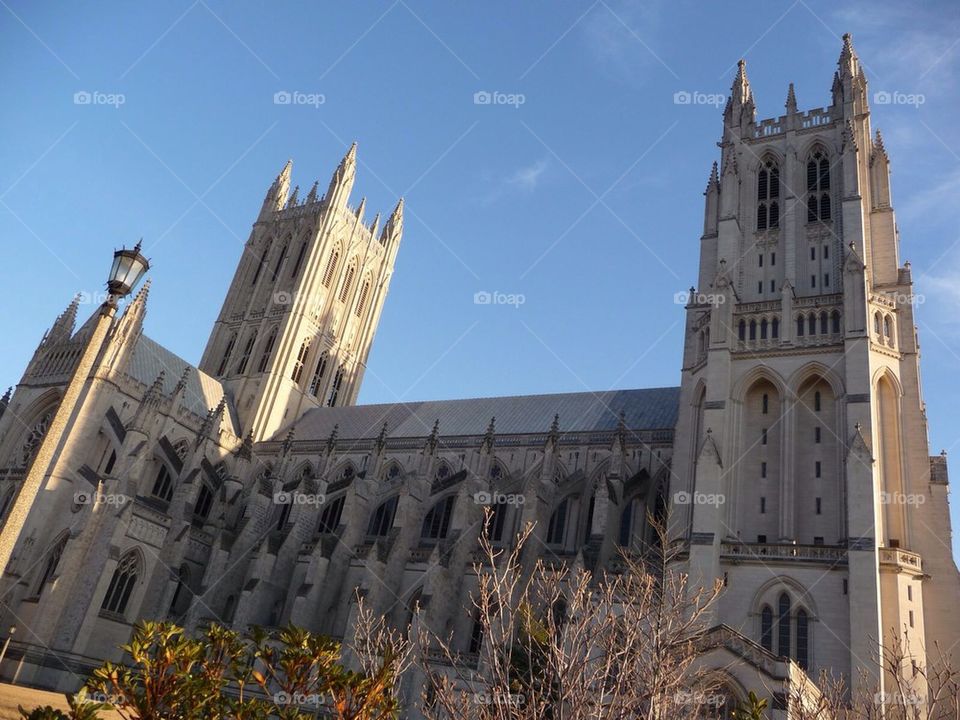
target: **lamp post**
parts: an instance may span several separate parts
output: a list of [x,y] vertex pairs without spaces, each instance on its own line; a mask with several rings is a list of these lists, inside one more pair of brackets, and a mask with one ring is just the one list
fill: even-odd
[[10,643],[16,631],[16,626],[11,626],[8,630],[8,635],[3,644],[2,649],[0,649],[0,664],[1,666],[4,659]]
[[82,391],[100,353],[116,313],[118,301],[130,293],[150,267],[149,262],[141,253],[141,242],[132,249],[122,248],[114,252],[113,262],[107,281],[108,296],[97,312],[97,318],[80,358],[66,386],[61,401],[35,454],[0,532],[0,580],[8,564],[27,517],[58,448],[66,432],[70,419],[81,404]]

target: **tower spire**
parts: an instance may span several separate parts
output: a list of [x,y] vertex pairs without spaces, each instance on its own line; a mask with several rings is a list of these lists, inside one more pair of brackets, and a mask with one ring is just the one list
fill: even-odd
[[353,142],[351,146],[339,164],[332,177],[325,197],[329,206],[341,205],[345,204],[351,192],[355,176],[356,168],[357,143]]
[[403,215],[404,199],[401,197],[386,223],[380,238],[380,243],[385,246],[391,241],[401,236],[403,228]]
[[741,59],[738,63],[738,70],[732,85],[729,99],[724,112],[724,118],[726,123],[733,126],[741,126],[746,123],[754,122],[755,108],[752,91],[747,75],[745,59]]
[[65,310],[56,319],[47,337],[53,341],[67,340],[72,336],[75,328],[76,320],[80,298],[80,294],[76,294]]
[[787,98],[785,104],[787,114],[793,114],[797,112],[797,103],[793,82],[789,83]]

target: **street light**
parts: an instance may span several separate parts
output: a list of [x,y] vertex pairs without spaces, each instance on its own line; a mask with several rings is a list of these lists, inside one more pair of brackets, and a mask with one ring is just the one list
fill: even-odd
[[58,407],[21,483],[19,491],[0,528],[0,571],[7,566],[43,480],[52,465],[55,451],[67,430],[70,418],[82,402],[81,394],[105,342],[117,311],[117,302],[131,292],[149,268],[149,262],[141,253],[141,242],[131,250],[124,248],[114,251],[113,262],[107,281],[108,297],[98,310],[92,331],[86,339],[84,348],[66,385]]
[[141,241],[131,250],[124,248],[115,251],[112,265],[107,283],[110,297],[107,302],[115,301],[128,295],[137,284],[150,267],[149,262],[141,253]]
[[10,643],[16,631],[16,626],[11,626],[8,630],[8,635],[0,651],[0,665],[3,661]]

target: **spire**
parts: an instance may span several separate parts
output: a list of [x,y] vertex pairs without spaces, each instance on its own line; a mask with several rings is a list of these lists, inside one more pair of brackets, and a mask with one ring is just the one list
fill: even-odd
[[192,371],[192,367],[188,364],[184,369],[184,370],[174,389],[173,394],[175,396],[183,392],[186,388],[189,377]]
[[318,181],[315,181],[311,189],[308,194],[307,199],[308,204],[316,202],[318,198]]
[[847,109],[855,115],[868,111],[866,96],[866,87],[867,83],[865,75],[852,44],[852,36],[847,32],[843,36],[843,44],[838,61],[838,69],[835,77],[833,91],[833,105],[842,105],[852,104],[852,110],[849,105]]
[[289,190],[292,171],[292,160],[289,158],[285,165],[268,189],[261,211],[261,216],[265,213],[277,211],[283,208],[286,202]]
[[842,37],[843,44],[838,61],[839,70],[842,79],[845,73],[849,73],[850,77],[856,76],[858,67],[856,65],[857,57],[852,44],[852,37],[850,33],[845,33]]
[[427,441],[427,450],[432,453],[437,447],[439,435],[439,419],[437,417]]
[[138,431],[145,435],[149,435],[150,422],[156,412],[160,407],[163,397],[163,387],[165,379],[165,371],[161,370],[142,398],[133,418],[126,429],[133,431]]
[[746,63],[744,59],[738,60],[738,70],[731,89],[731,97],[734,104],[745,104],[752,95],[749,82],[746,71]]
[[75,327],[78,308],[80,298],[80,294],[76,294],[67,307],[56,319],[48,335],[48,340],[56,342],[69,339],[73,334]]
[[379,228],[381,218],[381,214],[378,212],[375,216],[373,221],[370,226],[370,232],[372,238],[376,238]]
[[297,184],[294,188],[288,199],[286,204],[286,208],[291,208],[296,207],[298,201],[299,187]]
[[549,446],[555,449],[559,440],[559,413],[555,414],[555,415],[547,436],[547,442]]
[[793,114],[797,112],[797,103],[793,82],[789,83],[787,98],[785,104],[787,114]]
[[142,328],[147,308],[147,301],[152,280],[148,278],[135,297],[127,305],[117,325],[116,337],[122,339],[134,337]]
[[712,164],[711,172],[708,181],[707,185],[706,192],[708,192],[713,188],[719,185],[718,168],[718,164],[715,160]]
[[492,417],[489,424],[484,437],[481,448],[492,452],[495,440],[495,417]]
[[290,428],[281,445],[281,455],[288,455],[291,449],[296,434],[295,425],[292,425]]
[[327,450],[328,454],[333,452],[336,446],[339,428],[338,424],[335,424],[327,441]]
[[12,395],[13,387],[8,387],[8,388],[2,397],[0,397],[0,418],[1,420],[6,410],[9,405]]
[[197,435],[196,446],[199,447],[206,439],[214,439],[214,435],[220,428],[220,422],[225,409],[225,396],[223,396],[216,407],[210,410],[205,418]]
[[237,458],[248,462],[252,460],[253,437],[252,431],[250,431],[244,438],[236,453]]
[[325,197],[328,203],[335,203],[345,204],[352,188],[356,169],[357,142],[354,142],[338,166],[332,177]]
[[401,238],[403,227],[403,215],[404,199],[401,197],[386,223],[380,238],[380,244],[385,245],[392,240]]
[[628,430],[627,428],[625,412],[622,409],[618,418],[618,423],[616,431],[616,440],[619,444],[621,448],[625,448],[627,439]]
[[362,222],[362,220],[366,207],[367,202],[367,198],[363,197],[360,203],[355,212],[355,215],[358,221]]
[[879,155],[882,155],[885,159],[887,155],[881,133],[879,129],[877,129],[875,135],[875,139],[873,145],[874,152]]
[[378,453],[382,452],[386,444],[386,440],[388,432],[388,423],[385,421],[383,424],[377,439],[376,445]]

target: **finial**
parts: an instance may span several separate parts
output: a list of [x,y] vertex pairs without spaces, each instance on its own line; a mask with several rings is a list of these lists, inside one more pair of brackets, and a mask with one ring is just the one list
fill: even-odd
[[311,189],[308,194],[306,203],[311,203],[315,202],[318,198],[318,181],[315,181]]
[[296,432],[295,425],[292,425],[289,429],[287,434],[281,446],[281,453],[285,455],[289,453],[292,447]]
[[708,187],[719,183],[718,175],[718,164],[716,160],[712,164],[710,175],[708,181]]
[[790,82],[788,88],[788,92],[785,107],[788,114],[793,114],[797,112],[797,104],[794,87],[794,83]]
[[388,423],[385,421],[383,424],[377,439],[377,448],[378,452],[381,452],[385,446],[388,430]]
[[862,425],[858,420],[855,424],[854,429],[855,429],[857,433],[860,433],[862,429]]
[[492,417],[486,431],[482,445],[482,447],[488,450],[492,449],[495,441],[495,417]]
[[434,451],[438,443],[439,435],[439,426],[440,428],[439,418],[436,418],[434,424],[430,434],[428,438],[427,444],[430,451]]
[[174,392],[175,395],[183,391],[186,387],[189,376],[192,370],[192,366],[188,365],[184,369],[182,374],[175,387]]
[[0,397],[0,417],[1,419],[6,410],[8,406],[11,399],[13,387],[8,387],[8,388],[2,397]]
[[885,148],[881,132],[878,128],[875,134],[875,143],[874,143],[876,150],[885,154]]
[[294,188],[287,201],[286,208],[292,208],[296,206],[298,201],[299,186],[297,184]]
[[556,413],[552,422],[550,430],[551,433],[555,434],[559,433],[559,415],[560,414]]
[[337,439],[339,430],[339,425],[335,424],[328,439],[327,444],[327,449],[328,453],[332,453],[336,446]]
[[143,238],[141,237],[135,245],[134,248],[134,252],[135,252],[139,253],[142,247]]
[[237,457],[243,460],[250,461],[252,458],[253,436],[251,429],[244,438],[239,449],[237,451]]

